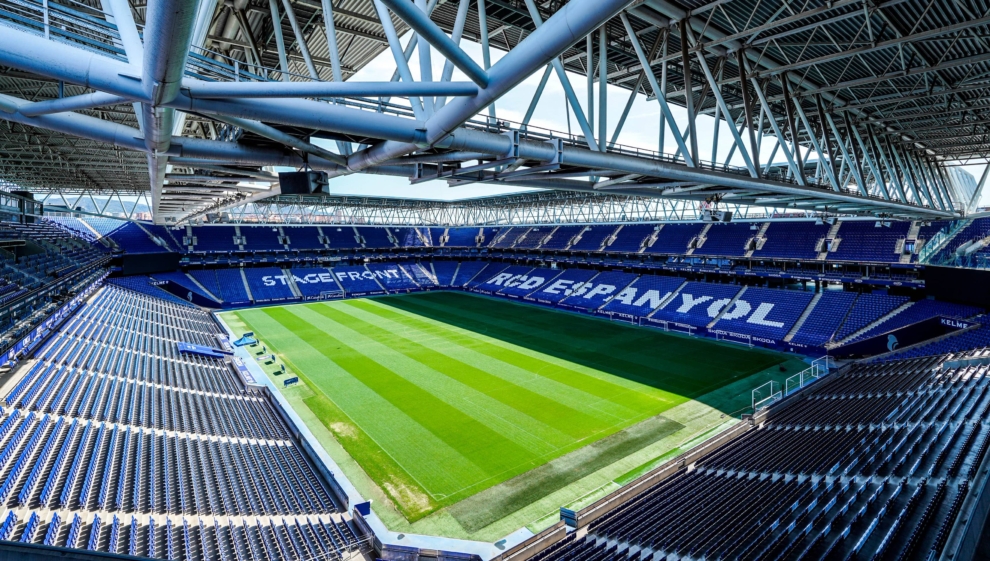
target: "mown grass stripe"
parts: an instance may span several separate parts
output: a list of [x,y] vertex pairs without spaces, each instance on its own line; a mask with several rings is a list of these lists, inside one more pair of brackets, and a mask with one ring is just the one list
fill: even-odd
[[[448,377],[474,389],[502,403],[516,411],[576,438],[581,439],[611,427],[615,423],[594,417],[577,410],[454,358],[442,352],[425,347],[402,334],[390,331],[346,313],[339,308],[357,308],[350,301],[346,306],[334,307],[316,304],[308,307],[320,314],[372,338],[383,340],[392,337],[389,346],[408,357]],[[452,338],[444,338],[445,344],[458,345]],[[414,327],[411,322],[405,322],[407,326]]]
[[[627,326],[552,310],[537,313],[525,304],[507,303],[497,305],[488,298],[462,293],[421,293],[405,298],[383,298],[378,302],[458,326],[477,326],[477,317],[483,313],[485,317],[484,327],[489,335],[552,356],[565,355],[569,359],[593,369],[691,398],[699,396],[725,384],[728,379],[737,379],[781,362],[780,356],[769,352],[714,345],[710,342],[677,337],[662,337],[648,330],[629,330]],[[699,368],[699,354],[713,349],[720,348],[719,360],[708,368]],[[527,321],[519,321],[519,314],[525,314]]]
[[[534,372],[558,382],[638,412],[646,412],[656,407],[656,398],[649,394],[651,388],[643,385],[636,389],[608,381],[592,374],[567,368],[554,361],[542,359],[506,346],[492,345],[477,349],[490,357],[529,371]],[[491,324],[487,318],[482,322],[478,320],[471,321],[468,312],[460,313],[417,303],[397,302],[392,299],[382,299],[377,302],[459,327],[466,329],[484,327],[488,335],[505,340],[503,333],[497,326]],[[685,400],[676,394],[671,394],[673,401],[670,406],[681,403]],[[535,341],[544,337],[534,335],[530,342]],[[517,339],[520,333],[515,333],[512,339]]]
[[[286,327],[283,321],[294,322],[295,316],[281,307],[239,312],[240,317],[292,366],[294,371],[317,392],[329,399],[368,434],[374,445],[370,449],[378,448],[396,463],[409,478],[406,484],[420,488],[423,493],[428,495],[461,488],[466,484],[486,476],[483,471],[403,411],[392,404],[337,364],[333,359],[340,352],[331,345],[307,341],[294,326]],[[346,427],[334,427],[331,422],[327,427],[334,432],[348,432]],[[446,470],[432,469],[437,462],[447,466]],[[367,458],[362,452],[356,457]],[[326,394],[331,389],[332,397]],[[317,341],[323,338],[321,332]]]
[[347,347],[347,352],[335,353],[328,357],[356,378],[435,435],[446,444],[458,452],[487,474],[494,475],[511,469],[519,464],[519,459],[528,456],[527,452],[518,445],[429,393],[399,375],[300,317],[283,309],[263,310],[297,333],[321,338],[325,344]]
[[[599,384],[591,387],[583,382],[586,377],[593,383],[600,379],[582,365],[543,355],[543,358],[529,354],[526,349],[487,336],[481,333],[460,327],[420,317],[411,312],[394,308],[373,299],[351,301],[350,306],[399,325],[404,325],[426,334],[419,342],[426,343],[443,341],[454,349],[445,348],[445,353],[457,355],[460,360],[483,367],[494,375],[514,384],[519,385],[571,407],[618,419],[627,419],[642,416],[643,410],[652,411],[677,404],[678,396],[612,376],[613,381],[606,381],[607,386]],[[630,407],[632,400],[611,397],[630,389],[626,384],[652,399],[651,406],[640,409]]]
[[574,438],[530,417],[459,382],[446,376],[427,365],[416,361],[402,354],[395,346],[398,338],[386,336],[384,341],[362,334],[348,326],[321,315],[312,309],[297,306],[292,308],[293,313],[312,323],[360,353],[374,358],[376,362],[453,407],[523,447],[535,457],[551,454],[559,448],[573,442]]

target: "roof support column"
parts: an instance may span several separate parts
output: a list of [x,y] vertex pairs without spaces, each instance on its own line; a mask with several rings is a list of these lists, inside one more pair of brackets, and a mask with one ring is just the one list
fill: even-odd
[[748,82],[745,78],[744,51],[741,49],[737,51],[737,62],[741,78],[740,81],[741,92],[746,122],[751,150],[751,155],[756,169],[759,173],[760,167],[759,147],[754,128],[753,111],[751,101],[751,96]]
[[699,162],[699,153],[693,97],[693,88],[691,74],[689,49],[688,44],[688,23],[686,19],[682,19],[679,23],[679,28],[681,48],[682,68],[682,73],[684,78],[685,104],[688,115],[688,133],[690,137],[690,153],[692,161]]

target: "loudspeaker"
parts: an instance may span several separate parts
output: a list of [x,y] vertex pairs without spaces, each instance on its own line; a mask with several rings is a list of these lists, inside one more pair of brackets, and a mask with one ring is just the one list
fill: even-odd
[[299,194],[319,194],[324,193],[324,189],[328,184],[328,177],[325,172],[313,171],[295,172],[279,173],[279,180],[281,193],[286,195]]

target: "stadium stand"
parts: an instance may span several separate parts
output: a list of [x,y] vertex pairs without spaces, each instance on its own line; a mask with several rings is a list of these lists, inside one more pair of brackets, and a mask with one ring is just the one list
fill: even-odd
[[884,294],[861,294],[856,300],[835,336],[835,340],[843,339],[885,316],[908,302],[910,298],[899,296],[891,296]]
[[819,347],[830,341],[838,328],[842,324],[852,307],[857,295],[853,293],[841,291],[827,291],[822,294],[809,315],[791,340],[792,342],[804,345]]
[[328,248],[333,249],[353,249],[361,246],[356,239],[355,229],[351,226],[337,227],[321,227],[322,232],[329,240]]
[[731,308],[726,309],[714,326],[718,329],[726,329],[757,337],[767,338],[773,340],[782,340],[791,329],[807,307],[814,295],[809,292],[750,287],[745,294],[739,297]]
[[580,234],[580,239],[569,248],[572,251],[596,251],[600,250],[605,242],[615,231],[617,227],[610,225],[587,226]]
[[418,289],[420,287],[405,270],[394,263],[370,263],[365,267],[374,274],[376,279],[387,291],[394,292]]
[[671,299],[661,308],[654,313],[652,317],[659,319],[683,323],[699,327],[709,325],[740,291],[740,286],[715,284],[699,282],[688,282],[680,291],[675,298]]
[[380,294],[384,292],[383,288],[376,279],[375,275],[364,266],[336,266],[331,269],[334,276],[347,295],[353,296],[357,295]]
[[840,226],[837,237],[840,241],[838,250],[829,253],[828,260],[834,260],[860,262],[898,262],[899,254],[895,251],[898,240],[905,239],[912,223],[902,221],[888,222],[889,227],[877,227],[875,221],[840,221]]
[[364,248],[373,248],[382,249],[396,247],[391,238],[390,234],[386,228],[378,227],[356,227],[355,229],[363,241]]
[[443,247],[477,247],[478,244],[476,239],[479,234],[479,228],[472,228],[467,227],[463,228],[451,228],[447,230],[448,239]]
[[763,246],[753,252],[753,258],[779,258],[802,259],[815,259],[819,253],[816,249],[819,242],[826,237],[831,227],[827,224],[818,224],[808,221],[782,221],[778,222],[771,222],[765,233],[765,242]]
[[539,290],[557,278],[561,271],[547,268],[534,268],[529,270],[515,281],[512,286],[504,286],[498,293],[506,296],[518,298],[522,297]]
[[465,281],[463,286],[468,289],[475,288],[488,281],[510,266],[504,263],[490,262],[492,263],[485,263],[483,268],[475,275],[470,279]]
[[245,250],[254,251],[284,251],[284,245],[280,240],[281,234],[278,227],[270,226],[240,226],[240,232],[245,241],[243,245]]
[[[538,558],[547,561],[590,559],[626,560],[667,557],[769,559],[802,558],[938,559],[957,520],[987,449],[990,429],[979,421],[988,409],[987,381],[981,376],[971,376],[968,368],[937,368],[940,360],[914,359],[874,365],[858,364],[815,384],[788,401],[768,409],[761,423],[694,461],[691,469],[681,468],[591,522],[582,538],[565,540]],[[840,398],[849,404],[840,408],[833,404]]]
[[234,305],[245,305],[250,303],[250,297],[245,287],[245,281],[240,269],[216,269],[215,272],[221,294],[224,300]]
[[466,261],[460,263],[452,280],[451,286],[462,287],[477,276],[481,271],[487,267],[488,263],[481,261]]
[[311,268],[302,267],[290,269],[295,284],[302,297],[308,299],[317,298],[327,293],[342,293],[329,268]]
[[951,318],[969,318],[981,313],[979,309],[974,307],[926,299],[915,302],[897,314],[889,317],[875,326],[850,340],[852,342],[865,339],[925,320],[939,316]]
[[[332,269],[256,259],[254,266],[226,267],[227,255],[205,268],[114,278],[50,337],[0,390],[0,539],[161,559],[342,559],[362,541],[325,471],[316,465],[268,394],[240,378],[224,360],[179,352],[178,341],[218,348],[219,326],[210,314],[150,283],[168,280],[188,291],[232,305],[324,297],[343,288],[351,296],[449,285],[634,320],[645,316],[779,341],[793,331],[792,342],[804,345],[847,344],[937,316],[983,321],[975,307],[880,293],[816,292],[716,283],[713,269],[685,278],[647,273],[640,256],[575,255],[581,269],[555,260],[554,268],[511,262],[512,252],[490,252],[492,263],[473,259],[413,261],[395,247],[423,247],[420,232],[408,227],[387,229],[362,226],[358,230],[370,249],[395,249],[343,257]],[[986,376],[990,328],[979,325],[870,361],[854,363],[758,413],[757,422],[738,425],[738,437],[699,452],[690,469],[673,467],[670,474],[533,558],[547,561],[682,558],[939,558],[954,527],[965,518],[990,439],[990,377]],[[3,259],[0,299],[56,281],[64,270],[100,261],[106,252],[59,225],[0,227],[0,239],[29,238],[44,252]],[[122,252],[161,252],[176,240],[170,231],[124,221],[108,234]],[[530,227],[509,228],[510,248],[543,250],[562,234],[565,248],[583,226],[543,228],[535,242]],[[195,226],[195,252],[237,252],[234,226]],[[240,226],[245,252],[279,252],[285,247],[270,226]],[[708,228],[712,257],[756,234],[746,223]],[[872,236],[860,255],[877,255],[898,241],[869,222],[854,222],[845,239]],[[639,248],[656,230],[653,224],[619,229],[613,246]],[[657,234],[656,245],[698,236],[704,226],[667,224]],[[292,250],[299,243],[324,250],[316,227],[284,227]],[[345,247],[359,249],[351,227],[329,227]],[[616,228],[595,226],[598,249]],[[230,235],[230,242],[202,243],[216,232]],[[768,226],[766,250],[776,225]]]
[[399,263],[399,265],[405,272],[409,276],[410,276],[419,288],[433,288],[438,285],[428,263],[413,262]]
[[453,285],[455,275],[458,270],[459,263],[451,261],[432,261],[432,267],[436,276],[436,280],[439,287],[449,287]]
[[562,250],[567,248],[570,244],[573,238],[585,228],[582,226],[568,226],[564,225],[555,229],[550,237],[540,248],[546,250]]
[[664,224],[659,233],[655,242],[650,246],[645,249],[645,253],[660,254],[682,254],[686,253],[688,249],[688,245],[692,239],[699,235],[704,225],[696,223],[688,224]]
[[652,234],[655,230],[656,226],[652,224],[631,224],[624,225],[616,232],[614,241],[605,247],[604,251],[618,253],[635,253],[639,252],[646,238]]
[[246,279],[254,302],[276,302],[297,299],[289,283],[290,281],[284,271],[278,268],[270,267],[246,268],[242,270]]
[[194,252],[232,252],[238,250],[239,246],[234,243],[236,232],[235,228],[230,226],[201,226],[199,227],[191,227],[192,236],[196,241],[194,248]]
[[642,275],[626,288],[617,293],[603,308],[603,312],[621,314],[637,318],[647,316],[660,306],[662,302],[668,298],[685,282],[681,278],[652,275]]
[[629,273],[609,271],[600,273],[589,282],[583,285],[569,296],[560,302],[561,306],[596,310],[603,305],[636,279],[637,275]]
[[746,223],[712,224],[705,234],[706,239],[703,245],[693,250],[692,255],[728,256],[742,256],[747,252],[746,242],[757,234],[763,223]]
[[10,510],[3,513],[2,538],[27,543],[156,558],[203,560],[221,558],[340,559],[359,545],[357,535],[326,483],[263,392],[246,387],[223,360],[176,352],[176,340],[214,346],[219,328],[208,314],[196,308],[108,285],[38,352],[35,364],[5,389],[0,425],[0,462],[4,466],[0,497]]
[[283,227],[283,231],[289,240],[289,247],[294,250],[319,250],[326,249],[326,245],[321,240],[321,235],[319,227],[311,227],[295,226],[293,227]]
[[168,281],[180,286],[187,291],[194,293],[210,301],[215,300],[208,294],[189,277],[185,273],[179,272],[169,272],[167,273],[156,273],[151,276],[156,281]]
[[529,294],[525,299],[543,303],[555,304],[566,298],[574,292],[580,289],[597,274],[597,271],[585,269],[569,269],[564,271],[550,282],[546,283],[538,289]]

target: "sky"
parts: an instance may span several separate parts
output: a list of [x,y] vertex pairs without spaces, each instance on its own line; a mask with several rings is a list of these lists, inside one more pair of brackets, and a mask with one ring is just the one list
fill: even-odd
[[[444,200],[452,200],[525,191],[521,189],[478,184],[450,188],[444,181],[433,181],[410,185],[407,178],[358,174],[331,179],[329,190],[332,194],[399,197]],[[656,151],[658,145],[662,109],[657,101],[649,101],[644,94],[637,94],[624,126],[617,139],[618,144]],[[555,72],[549,79],[529,125],[559,131],[570,131],[580,135],[581,129],[572,113],[566,111],[564,90]],[[542,69],[528,77],[495,103],[496,118],[518,123],[522,121],[536,91],[543,73]],[[386,49],[348,81],[389,81],[396,67],[390,50]],[[629,97],[629,90],[609,85],[606,92],[607,104],[608,139],[611,139]],[[698,116],[699,152],[703,160],[712,160],[715,120],[710,116]],[[722,120],[716,155],[722,163],[734,143],[726,121]],[[587,115],[587,77],[568,72],[569,80]],[[480,65],[482,60],[481,45],[463,39],[460,46]],[[433,49],[431,56],[433,78],[438,80],[442,73],[444,58]],[[687,113],[684,108],[671,104],[671,110],[681,131],[687,126]],[[774,137],[766,136],[760,148],[764,166],[777,141]],[[665,152],[672,154],[677,150],[671,129],[666,126]],[[409,64],[413,77],[420,80],[419,52],[414,52]],[[986,166],[978,164],[963,167],[978,179]],[[597,129],[599,97],[597,79],[593,87],[596,113],[593,126]],[[504,51],[492,48],[490,52],[493,65],[505,55]],[[729,163],[736,166],[745,165],[737,149]],[[313,139],[314,143],[336,152],[335,143]],[[460,70],[454,69],[453,81],[468,81]],[[990,205],[990,189],[982,197],[981,206]],[[773,162],[786,162],[782,152],[778,150]],[[401,40],[404,47],[412,35],[408,32]],[[393,103],[405,101],[393,97]],[[478,116],[488,115],[484,109]]]

